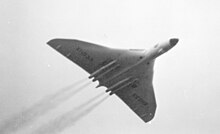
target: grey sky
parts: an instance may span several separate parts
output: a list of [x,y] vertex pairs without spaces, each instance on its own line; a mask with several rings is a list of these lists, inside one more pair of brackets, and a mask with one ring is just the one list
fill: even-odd
[[[198,133],[219,133],[220,105],[219,106],[220,84],[220,63],[219,56],[220,45],[218,44],[220,32],[220,2],[217,0],[169,0],[165,1],[161,0],[148,1],[144,0],[39,0],[24,0],[20,1],[6,0],[1,0],[0,5],[0,79],[0,123],[5,119],[18,112],[32,105],[45,96],[54,93],[60,89],[88,76],[86,72],[76,65],[63,57],[51,48],[46,45],[46,42],[53,38],[73,38],[87,41],[111,47],[120,48],[148,48],[157,43],[173,37],[177,37],[181,40],[172,50],[157,59],[155,65],[154,85],[158,107],[156,113],[155,117],[150,124],[146,124],[141,121],[120,99],[115,96],[110,97],[90,113],[76,123],[71,127],[62,132],[62,134],[68,134],[72,133],[83,134],[92,133],[120,134],[124,133],[131,134],[136,133],[143,134],[150,133],[154,134],[167,133],[187,133],[191,134]],[[35,127],[68,111],[87,100],[98,93],[106,90],[103,88],[95,89],[96,83],[94,83],[81,93],[73,97],[69,102],[65,103],[59,108],[50,114],[44,116],[31,127]],[[28,128],[24,131],[30,132],[34,128]]]

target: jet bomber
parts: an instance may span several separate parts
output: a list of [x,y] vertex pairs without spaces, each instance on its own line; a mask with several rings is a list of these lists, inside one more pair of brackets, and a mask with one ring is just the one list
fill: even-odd
[[168,51],[175,46],[178,42],[178,38],[172,38],[162,43],[158,43],[148,50],[142,49],[119,49],[111,48],[87,42],[78,40],[70,39],[53,39],[46,43],[67,58],[82,68],[90,74],[89,79],[93,79],[91,80],[100,82],[97,88],[103,86],[107,88],[106,91],[110,95],[116,94],[131,110],[133,110],[144,122],[148,122],[152,120],[155,114],[156,108],[156,102],[153,85],[152,83],[153,79],[153,72],[154,62],[156,58]]

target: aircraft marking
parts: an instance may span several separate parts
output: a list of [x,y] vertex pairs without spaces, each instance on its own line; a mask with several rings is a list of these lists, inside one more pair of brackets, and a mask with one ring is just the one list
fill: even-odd
[[146,112],[145,114],[141,115],[141,117],[143,117],[147,116]]
[[132,94],[132,95],[134,99],[141,103],[142,104],[146,106],[147,104],[148,106],[148,103],[138,95],[135,93]]
[[67,57],[71,56],[71,53],[69,53],[65,56]]
[[62,45],[59,45],[55,48],[58,50],[61,46]]
[[77,46],[76,51],[80,53],[79,54],[86,58],[88,60],[92,62],[93,60],[93,59],[89,54],[79,47],[78,48]]

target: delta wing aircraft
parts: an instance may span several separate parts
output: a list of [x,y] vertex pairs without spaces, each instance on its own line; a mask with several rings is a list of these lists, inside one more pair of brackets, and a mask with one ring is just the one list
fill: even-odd
[[66,39],[54,39],[50,40],[47,44],[48,44],[67,58],[81,67],[90,74],[89,78],[93,81],[99,81],[99,85],[97,87],[103,86],[107,87],[106,92],[110,92],[110,95],[115,94],[131,108],[144,122],[148,122],[153,119],[156,109],[156,103],[154,91],[152,82],[153,78],[153,68],[155,59],[162,54],[166,52],[176,45],[179,39],[175,38],[172,38],[165,42],[159,43],[154,46],[149,50],[139,49],[130,49],[126,50],[122,49],[115,49],[106,47],[91,43],[78,40]]

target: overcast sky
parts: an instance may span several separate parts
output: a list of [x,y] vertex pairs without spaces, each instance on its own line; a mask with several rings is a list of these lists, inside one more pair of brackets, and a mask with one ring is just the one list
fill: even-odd
[[[45,96],[55,93],[64,87],[89,76],[85,71],[46,45],[46,42],[54,38],[65,38],[78,39],[103,45],[116,48],[141,48],[146,49],[161,41],[176,37],[180,39],[179,43],[171,50],[157,59],[154,67],[155,73],[153,80],[157,103],[157,109],[155,117],[151,122],[146,124],[135,115],[119,98],[114,95],[110,97],[98,106],[91,112],[73,124],[61,131],[60,134],[70,134],[74,133],[81,134],[113,134],[132,134],[136,133],[141,134],[159,134],[163,133],[172,134],[178,133],[185,134],[204,134],[209,133],[216,134],[220,132],[219,124],[220,114],[220,69],[220,52],[219,38],[220,32],[220,4],[219,0],[155,0],[151,1],[141,0],[37,0],[1,0],[0,5],[0,100],[0,122],[4,124],[4,119],[7,119],[38,102]],[[67,112],[92,98],[100,92],[104,92],[105,88],[94,89],[98,83],[93,83],[87,88],[57,108],[44,115],[37,120],[30,126],[17,132],[18,134],[29,133],[34,131],[43,124]]]

